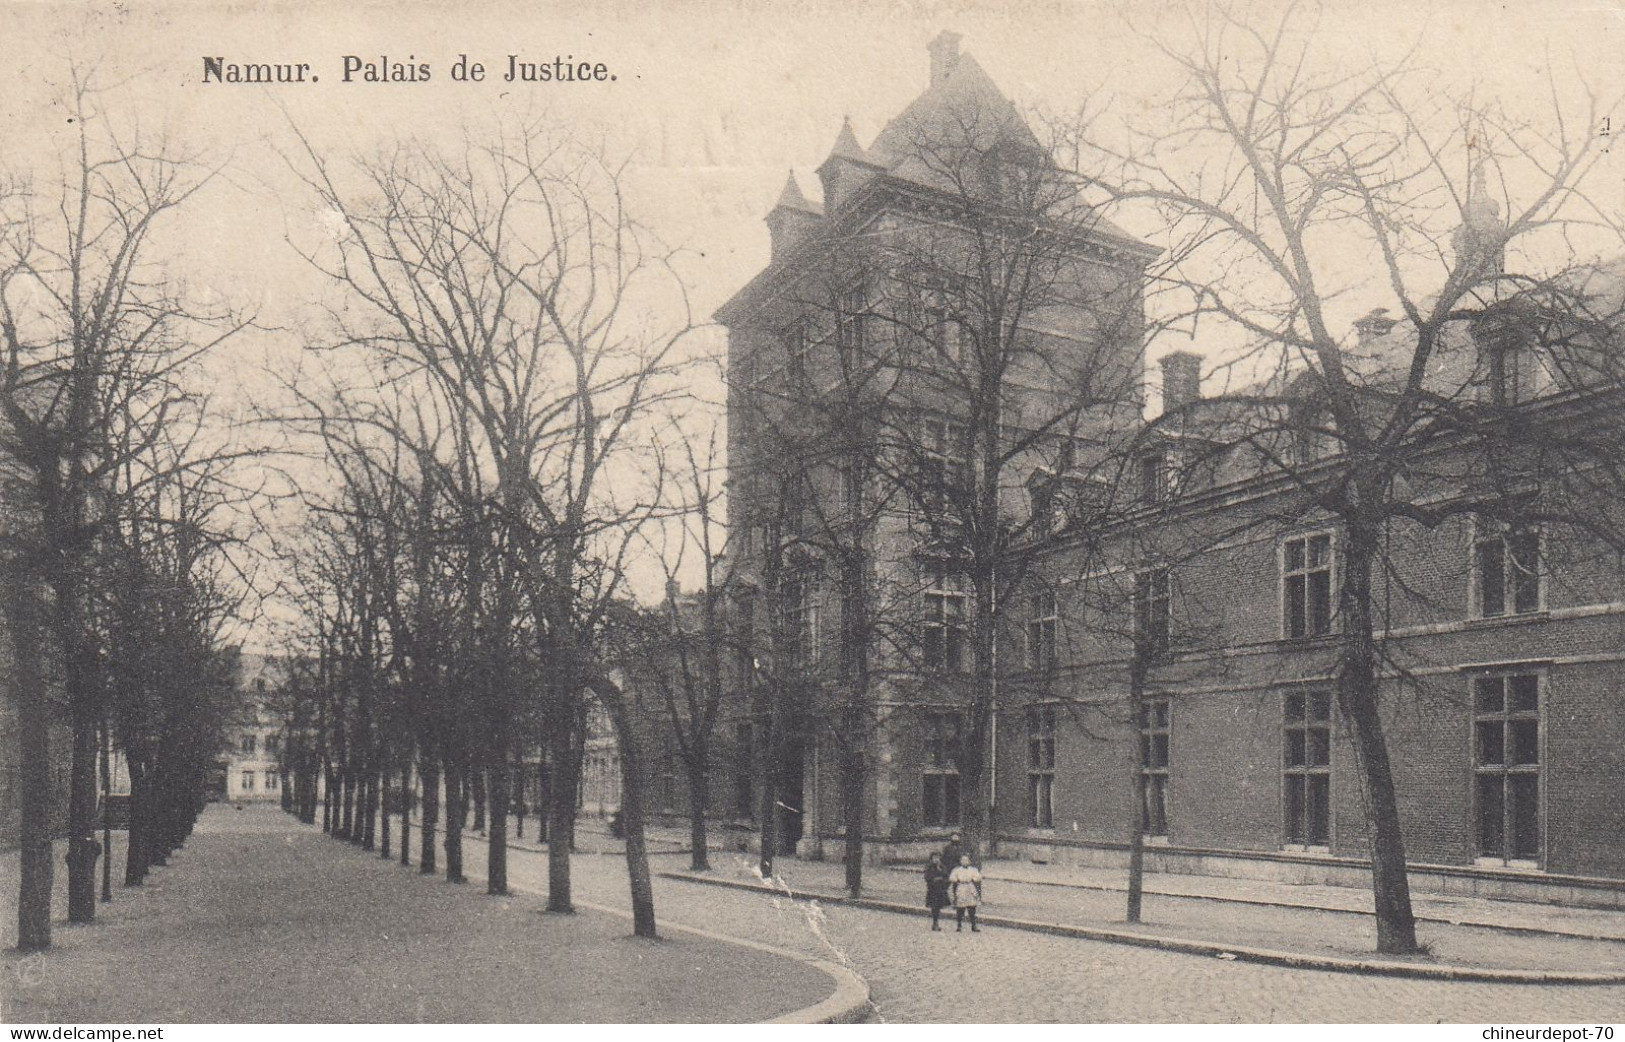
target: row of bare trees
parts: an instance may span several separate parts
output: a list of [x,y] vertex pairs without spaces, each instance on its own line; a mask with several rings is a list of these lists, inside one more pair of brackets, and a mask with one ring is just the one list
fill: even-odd
[[[124,753],[132,786],[132,822],[125,883],[135,884],[185,838],[199,809],[229,711],[234,661],[225,649],[225,629],[241,606],[230,515],[246,492],[234,479],[235,453],[220,435],[200,372],[207,353],[245,327],[245,319],[189,295],[162,263],[164,233],[216,173],[167,141],[119,132],[93,77],[75,69],[67,92],[68,127],[54,172],[42,168],[0,192],[0,441],[6,509],[0,544],[20,741],[15,753],[20,783],[22,868],[18,906],[18,947],[37,951],[51,945],[52,843],[65,829],[53,806],[52,778],[68,764],[68,919],[88,923],[95,915],[98,807],[111,747]],[[111,900],[111,867],[103,862],[103,900]]]
[[[617,166],[545,127],[529,126],[450,152],[406,143],[349,164],[333,163],[306,141],[290,161],[318,205],[342,219],[332,240],[299,246],[309,264],[337,288],[340,299],[314,348],[325,363],[321,387],[293,387],[302,404],[294,423],[322,445],[332,489],[306,484],[305,495],[320,522],[298,553],[316,657],[317,731],[328,799],[341,805],[335,831],[369,845],[386,781],[414,763],[423,793],[422,868],[431,871],[438,804],[448,880],[463,878],[460,825],[470,790],[483,803],[490,893],[507,893],[507,845],[514,767],[540,745],[545,766],[550,910],[571,912],[570,852],[588,706],[603,705],[622,740],[623,809],[637,933],[654,934],[653,908],[637,797],[641,778],[630,704],[614,669],[615,614],[627,596],[626,560],[645,528],[669,510],[657,440],[679,390],[677,347],[687,329],[682,292],[656,242],[626,213]],[[678,320],[661,325],[652,315],[661,308]]]

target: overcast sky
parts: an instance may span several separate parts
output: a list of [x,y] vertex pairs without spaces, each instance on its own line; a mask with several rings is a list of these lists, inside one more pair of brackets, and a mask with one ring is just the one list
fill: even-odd
[[[927,42],[949,28],[1023,110],[1073,111],[1088,101],[1111,118],[1154,113],[1170,76],[1154,40],[1179,46],[1177,24],[1155,5],[1053,0],[891,3],[837,0],[584,3],[535,0],[448,5],[392,1],[331,4],[199,0],[162,4],[0,3],[0,165],[48,182],[72,130],[58,101],[69,57],[120,87],[107,100],[120,126],[166,127],[174,140],[228,162],[227,172],[160,240],[179,271],[197,286],[259,311],[265,324],[287,330],[242,337],[216,365],[224,393],[252,397],[258,367],[294,365],[318,283],[284,239],[309,232],[322,221],[277,154],[290,147],[290,119],[326,151],[366,153],[400,135],[453,144],[462,129],[544,111],[629,158],[630,205],[661,238],[688,251],[685,272],[698,313],[705,317],[766,263],[769,237],[762,221],[792,167],[810,196],[817,192],[813,170],[826,156],[846,116],[863,144],[928,84]],[[1625,0],[1436,3],[1334,2],[1320,12],[1319,59],[1330,66],[1396,59],[1414,48],[1413,64],[1537,112],[1548,97],[1548,69],[1564,92],[1583,79],[1605,96],[1625,87]],[[205,55],[236,62],[307,62],[320,82],[272,87],[202,83]],[[540,63],[562,56],[605,64],[614,83],[501,83],[509,53]],[[428,83],[342,83],[342,56],[431,65]],[[460,54],[487,66],[485,83],[454,83],[449,73]],[[1606,191],[1625,203],[1625,169],[1611,156]],[[1155,242],[1156,228],[1132,228]]]

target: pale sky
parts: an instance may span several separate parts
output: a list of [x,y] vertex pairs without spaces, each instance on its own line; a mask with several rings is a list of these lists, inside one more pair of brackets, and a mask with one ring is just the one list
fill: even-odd
[[[320,219],[279,158],[290,117],[325,150],[367,152],[400,135],[452,143],[460,129],[542,110],[629,157],[630,205],[663,240],[688,250],[684,271],[700,318],[705,317],[767,262],[769,237],[762,221],[792,167],[807,194],[845,116],[864,145],[927,84],[927,42],[944,29],[954,30],[998,85],[1024,110],[1071,111],[1090,101],[1110,117],[1151,114],[1168,83],[1167,61],[1124,18],[1177,47],[1173,23],[1158,6],[1067,0],[885,3],[854,0],[617,2],[307,3],[200,0],[167,4],[13,3],[0,3],[0,167],[48,180],[71,130],[56,99],[69,56],[124,84],[109,103],[121,120],[168,128],[174,140],[228,163],[227,174],[161,235],[162,246],[193,285],[259,311],[265,324],[291,330],[314,320],[309,303],[322,290],[283,238],[308,232]],[[1461,83],[1472,77],[1512,108],[1548,97],[1547,65],[1564,91],[1582,77],[1605,97],[1625,89],[1625,2],[1434,3],[1334,2],[1321,15],[1322,60],[1334,64],[1398,57],[1415,45],[1415,62]],[[291,332],[243,336],[216,365],[223,393],[253,398],[260,367],[296,364],[300,342]],[[205,55],[237,62],[309,62],[320,82],[269,87],[201,83]],[[502,84],[509,52],[536,62],[564,55],[608,65],[615,83]],[[428,83],[341,83],[341,56],[430,63]],[[461,53],[488,67],[485,83],[453,83],[449,72]],[[1625,204],[1625,161],[1612,156],[1606,190]],[[1155,241],[1156,229],[1130,228]]]

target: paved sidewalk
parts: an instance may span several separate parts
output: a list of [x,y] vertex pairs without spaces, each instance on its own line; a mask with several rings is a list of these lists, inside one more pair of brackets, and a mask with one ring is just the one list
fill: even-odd
[[[1373,918],[1360,907],[1370,896],[1359,890],[1189,876],[1148,875],[1142,924],[1125,924],[1124,880],[1107,870],[1079,870],[991,860],[987,862],[984,915],[1020,920],[1280,952],[1329,960],[1376,960]],[[1476,899],[1420,898],[1417,911],[1431,917],[1419,924],[1418,935],[1430,955],[1382,961],[1541,973],[1625,975],[1625,939],[1625,915]],[[777,867],[780,883],[808,896],[840,897],[845,891],[841,864],[781,859]],[[916,870],[867,865],[864,897],[914,908],[923,906],[924,883]],[[750,863],[737,858],[709,877],[761,885]],[[686,859],[659,858],[660,868],[676,876],[687,875]]]
[[634,939],[624,918],[590,911],[567,917],[541,915],[535,898],[490,898],[478,886],[451,886],[310,830],[273,807],[234,810],[219,804],[209,809],[184,849],[137,891],[120,889],[92,927],[57,926],[54,950],[36,956],[0,953],[0,1021],[15,1023],[504,1022],[749,1022],[781,1016],[823,1002],[835,987],[828,975],[803,961],[692,934],[669,934],[658,943]]

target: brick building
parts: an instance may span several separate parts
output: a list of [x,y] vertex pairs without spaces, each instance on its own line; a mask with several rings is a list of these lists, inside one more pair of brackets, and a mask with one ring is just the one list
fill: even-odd
[[[990,763],[982,773],[999,856],[1122,864],[1133,821],[1143,820],[1153,868],[1367,885],[1362,776],[1333,692],[1341,532],[1299,505],[1291,483],[1239,452],[1214,452],[1240,417],[1229,404],[1201,400],[1201,357],[1178,351],[1162,358],[1163,404],[1183,419],[1146,430],[1137,389],[1094,397],[1062,432],[1036,421],[1080,372],[1141,374],[1139,274],[1153,252],[1102,220],[1072,225],[1058,269],[1092,292],[1032,308],[1021,321],[1043,370],[1018,374],[998,406],[1000,437],[1018,442],[997,482],[1001,520],[1040,550],[998,602]],[[926,369],[950,370],[974,347],[933,288],[967,255],[954,230],[966,206],[995,206],[1020,183],[988,174],[968,204],[932,132],[973,126],[972,150],[1024,149],[1031,134],[982,70],[947,33],[931,45],[931,86],[864,149],[848,124],[820,169],[822,204],[809,203],[793,176],[769,218],[772,262],[717,313],[729,332],[732,571],[736,588],[736,690],[723,725],[731,762],[715,767],[714,816],[744,826],[760,806],[760,778],[777,775],[781,832],[801,856],[838,856],[843,838],[838,740],[847,589],[834,575],[840,524],[867,495],[827,452],[831,429],[862,424],[838,393],[855,356],[923,342]],[[1625,582],[1618,556],[1560,526],[1510,526],[1465,516],[1389,535],[1377,596],[1387,734],[1415,886],[1583,903],[1625,903],[1625,717],[1621,712]],[[865,836],[883,858],[916,858],[961,822],[969,704],[967,643],[975,611],[920,488],[882,503],[873,515],[871,583],[892,613],[869,690],[870,766],[864,789]],[[954,436],[976,402],[899,362],[881,406],[913,431],[908,458],[890,475],[929,473],[951,500],[961,474],[982,462]],[[1091,466],[1125,443],[1140,445],[1121,483],[1142,501],[1101,540],[1068,538],[1064,515],[1092,502]],[[1595,422],[1550,365],[1524,356],[1495,375],[1558,424]],[[1369,369],[1407,358],[1404,327],[1378,310],[1356,324],[1348,348]],[[1488,357],[1482,338],[1463,328],[1441,356],[1439,378],[1470,387]],[[761,743],[763,677],[788,693],[776,750]],[[1158,647],[1135,713],[1128,694],[1130,649],[1147,636]],[[873,266],[874,242],[912,241],[909,265]],[[1309,467],[1329,450],[1312,436],[1283,434]],[[1468,207],[1468,221],[1496,219],[1484,204]],[[1291,401],[1290,379],[1269,392]],[[1478,241],[1465,224],[1456,245]]]

